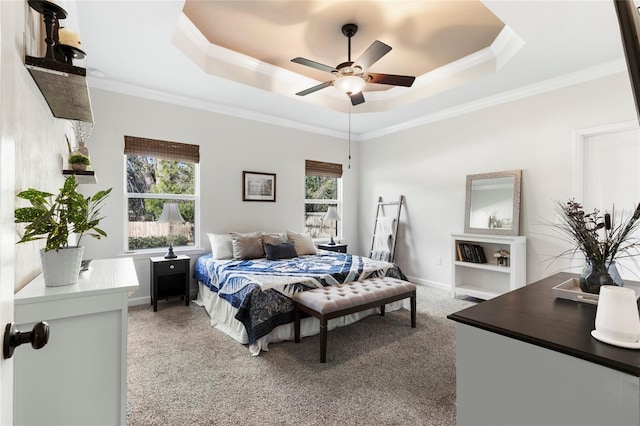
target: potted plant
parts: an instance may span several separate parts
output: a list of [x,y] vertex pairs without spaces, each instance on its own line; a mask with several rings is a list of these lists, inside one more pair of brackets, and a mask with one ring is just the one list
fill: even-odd
[[[17,196],[30,202],[31,207],[23,207],[15,209],[15,223],[26,223],[23,237],[16,243],[23,243],[46,238],[46,245],[41,251],[41,256],[45,286],[57,286],[77,283],[82,259],[83,247],[79,245],[82,237],[86,235],[99,239],[108,235],[98,226],[102,218],[100,212],[104,201],[112,189],[98,191],[92,196],[86,198],[81,194],[77,192],[77,183],[74,175],[68,177],[57,195],[31,188],[21,192]],[[69,236],[73,233],[77,234],[77,243],[74,247],[69,245]]]
[[581,204],[572,199],[564,203],[557,202],[557,213],[558,222],[551,225],[561,233],[573,246],[559,256],[582,252],[586,260],[587,264],[580,280],[581,291],[598,294],[602,285],[617,285],[622,286],[623,282],[616,268],[616,259],[627,257],[633,258],[640,252],[640,241],[633,235],[640,227],[640,203],[636,208],[631,216],[624,220],[620,224],[616,223],[614,211],[602,214],[599,209],[595,209],[591,212],[586,212]]
[[86,156],[78,152],[73,152],[69,157],[68,162],[72,170],[77,171],[85,171],[91,163],[89,157]]

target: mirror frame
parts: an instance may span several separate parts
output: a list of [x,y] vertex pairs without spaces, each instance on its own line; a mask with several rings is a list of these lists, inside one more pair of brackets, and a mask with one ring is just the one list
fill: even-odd
[[[520,210],[521,202],[521,170],[512,170],[508,171],[468,175],[466,179],[465,221],[464,231],[466,233],[505,235],[519,235]],[[504,178],[507,177],[514,177],[514,190],[512,200],[513,201],[512,208],[512,229],[488,228],[474,228],[470,227],[471,197],[471,190],[473,181],[481,179]]]

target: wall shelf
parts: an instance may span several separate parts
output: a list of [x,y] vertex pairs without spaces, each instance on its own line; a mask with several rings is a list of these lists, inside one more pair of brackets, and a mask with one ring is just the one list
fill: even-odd
[[82,171],[68,170],[63,170],[63,174],[66,178],[71,175],[76,175],[76,182],[79,184],[97,184],[97,178],[95,175],[95,171],[91,170]]
[[54,117],[93,123],[93,117],[86,77],[86,69],[58,61],[46,58],[38,58],[30,56],[25,56],[25,65],[42,93],[50,108]]

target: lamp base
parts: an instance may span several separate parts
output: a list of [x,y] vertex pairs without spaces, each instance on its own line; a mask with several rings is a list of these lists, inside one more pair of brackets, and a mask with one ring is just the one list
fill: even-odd
[[166,259],[173,259],[177,258],[177,255],[174,253],[173,248],[174,247],[170,246],[167,253],[164,257]]
[[331,239],[329,243],[327,244],[330,245],[336,245],[335,241],[334,240],[332,236]]

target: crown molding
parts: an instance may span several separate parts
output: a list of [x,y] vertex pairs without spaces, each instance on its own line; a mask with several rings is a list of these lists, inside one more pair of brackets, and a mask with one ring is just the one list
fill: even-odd
[[[198,100],[191,98],[145,88],[107,79],[88,77],[88,84],[92,88],[169,104],[211,112],[243,119],[260,122],[277,126],[290,128],[303,131],[342,139],[346,139],[349,135],[345,132],[340,132],[318,126],[314,126],[276,116],[234,107],[217,103]],[[357,140],[352,136],[352,140]]]
[[426,115],[397,125],[359,135],[360,140],[368,140],[410,129],[446,119],[525,98],[552,91],[571,86],[626,71],[626,64],[623,58],[594,66],[589,68],[536,83],[488,97]]

